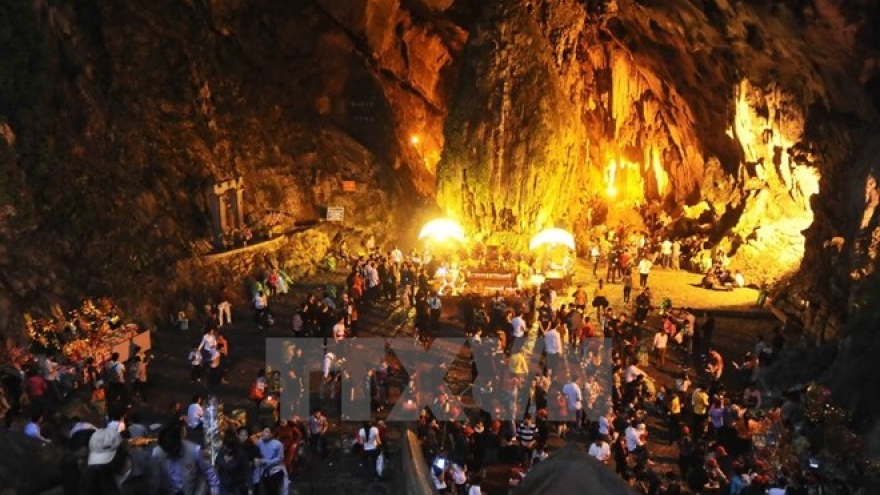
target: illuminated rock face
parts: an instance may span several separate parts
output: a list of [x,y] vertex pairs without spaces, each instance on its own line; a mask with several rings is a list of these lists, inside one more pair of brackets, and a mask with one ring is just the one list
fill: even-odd
[[797,269],[804,254],[804,231],[815,220],[810,198],[819,192],[822,176],[836,174],[853,151],[828,142],[828,135],[849,136],[875,117],[874,106],[857,79],[860,60],[856,32],[865,28],[851,11],[848,19],[834,2],[818,2],[815,11],[790,10],[784,2],[770,3],[684,2],[523,2],[510,0],[495,2],[471,27],[457,92],[450,102],[445,134],[447,140],[437,174],[439,203],[448,213],[484,235],[531,234],[551,224],[573,229],[583,241],[592,223],[634,218],[614,211],[645,207],[662,210],[678,234],[704,233],[734,257],[733,267],[745,271],[750,283],[772,282]]
[[[0,35],[11,54],[0,84],[0,170],[0,222],[0,327],[14,321],[23,304],[47,305],[61,295],[77,300],[83,292],[126,294],[133,300],[165,291],[170,266],[189,255],[209,236],[201,188],[228,177],[245,176],[247,209],[257,220],[269,210],[281,210],[287,223],[317,220],[327,205],[344,206],[350,244],[374,229],[380,242],[396,234],[400,217],[409,221],[417,199],[434,200],[471,230],[524,244],[541,227],[571,227],[583,247],[590,225],[621,219],[638,223],[637,205],[663,210],[669,220],[718,239],[753,280],[778,277],[804,255],[810,269],[801,272],[805,287],[816,287],[837,271],[846,274],[837,290],[845,295],[851,266],[839,271],[821,246],[841,237],[846,259],[857,229],[846,222],[865,208],[851,205],[853,181],[861,189],[868,170],[847,168],[864,139],[858,132],[876,113],[864,87],[877,84],[872,2],[843,1],[603,0],[371,0],[295,2],[220,0],[208,2],[152,1],[134,8],[129,2],[6,2]],[[341,192],[345,180],[357,182],[356,193]],[[806,248],[800,230],[808,225]]]
[[[452,113],[445,128],[447,142],[438,172],[438,200],[451,216],[462,219],[471,230],[491,234],[503,232],[527,236],[554,222],[564,223],[581,193],[576,185],[583,180],[577,174],[585,158],[586,134],[565,79],[565,70],[573,67],[577,38],[560,40],[555,47],[543,33],[544,28],[524,2],[502,1],[487,5],[477,26],[471,31],[463,65],[459,91],[451,102]],[[574,15],[560,23],[560,29],[576,32],[585,20]],[[568,53],[568,59],[555,57],[557,49]]]

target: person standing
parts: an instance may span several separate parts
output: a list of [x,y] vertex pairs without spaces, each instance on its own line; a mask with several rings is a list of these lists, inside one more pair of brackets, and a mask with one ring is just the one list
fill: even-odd
[[571,295],[574,308],[575,308],[582,312],[582,313],[586,311],[587,297],[588,297],[586,291],[584,291],[581,285],[578,285],[574,293]]
[[432,292],[428,298],[427,301],[430,311],[431,332],[436,336],[439,330],[439,322],[442,312],[442,301],[440,297],[436,292]]
[[674,391],[670,392],[668,402],[668,429],[671,443],[677,442],[680,435],[681,423],[681,401],[678,392]]
[[267,424],[262,427],[261,437],[257,444],[260,454],[254,461],[257,473],[256,477],[259,481],[255,489],[255,493],[262,493],[266,495],[280,495],[287,482],[287,474],[284,465],[284,451],[283,444],[278,440],[274,438],[273,431]]
[[345,339],[346,330],[345,323],[345,316],[341,314],[332,329],[332,335],[334,343],[338,344]]
[[380,451],[381,441],[378,428],[370,422],[364,422],[361,429],[358,432],[358,442],[362,445],[365,459],[365,468],[369,478],[378,478],[378,473],[376,468],[376,464]]
[[211,494],[220,494],[220,482],[211,464],[207,462],[198,445],[182,438],[180,429],[175,425],[167,427],[160,432],[157,446],[153,449],[150,460],[148,481],[150,488],[149,493],[157,495],[175,495],[184,494],[188,495],[199,493],[199,487],[206,484],[210,489]]
[[116,352],[112,353],[109,361],[105,367],[105,371],[106,381],[108,385],[108,393],[106,398],[108,410],[112,407],[126,402],[126,397],[125,366],[119,361],[120,355]]
[[592,306],[596,309],[597,313],[597,318],[601,318],[601,316],[609,306],[609,302],[607,298],[607,294],[604,287],[604,283],[601,278],[598,283],[592,303]]
[[219,480],[221,493],[223,495],[247,495],[249,491],[252,476],[252,472],[247,454],[237,437],[229,437],[224,440],[222,451],[217,457],[215,465],[215,469]]
[[209,327],[203,337],[199,347],[199,352],[201,357],[201,361],[206,379],[206,385],[209,392],[215,391],[221,380],[220,367],[221,357],[216,334],[216,329]]
[[672,242],[667,238],[662,241],[661,246],[661,267],[668,269],[672,267]]
[[309,417],[308,424],[309,442],[313,451],[320,456],[323,456],[326,450],[326,442],[325,435],[329,428],[328,422],[321,409],[319,408]]
[[538,444],[536,437],[538,432],[537,427],[530,413],[526,412],[523,417],[523,421],[519,423],[516,431],[517,439],[522,450],[523,465],[528,466],[531,461],[534,450]]
[[699,436],[703,429],[708,413],[709,405],[710,405],[708,392],[701,387],[697,387],[694,391],[691,397],[691,403],[693,419],[692,427],[695,432]]
[[358,322],[359,316],[356,303],[350,298],[348,294],[343,294],[342,306],[342,310],[344,314],[345,324],[350,331],[353,338],[358,336]]
[[582,418],[583,406],[583,398],[581,389],[577,381],[577,375],[572,375],[571,380],[563,386],[562,393],[564,395],[570,421],[573,415],[573,430],[579,431]]
[[196,345],[189,354],[188,359],[191,365],[191,379],[192,383],[197,383],[201,381],[202,377],[202,360],[201,353],[199,349],[200,345]]
[[650,259],[646,257],[642,257],[639,262],[638,266],[640,285],[642,289],[646,288],[649,275],[653,264]]
[[30,405],[32,411],[43,411],[47,409],[49,405],[48,394],[48,385],[40,373],[36,370],[32,368],[27,371],[23,386],[23,390]]
[[633,286],[632,271],[631,267],[627,266],[622,268],[623,273],[622,276],[623,299],[624,305],[629,305]]
[[671,268],[676,271],[680,270],[681,250],[681,241],[677,239],[672,242],[671,251]]
[[655,333],[652,345],[652,347],[657,356],[658,368],[662,369],[665,365],[666,353],[667,353],[668,335],[662,329]]
[[256,377],[250,386],[248,396],[249,400],[254,403],[254,417],[258,422],[260,415],[262,402],[265,398],[266,392],[268,385],[265,369],[260,369],[257,373]]
[[149,361],[148,357],[139,355],[134,357],[132,367],[132,381],[133,393],[137,395],[142,402],[147,402],[146,389],[148,377],[147,372],[147,366]]
[[221,327],[225,324],[232,324],[231,307],[231,296],[228,289],[225,285],[221,287],[219,298],[219,302],[217,307],[219,319],[219,326]]
[[255,311],[254,317],[259,330],[263,330],[265,328],[264,323],[268,309],[268,298],[261,289],[256,294],[253,299],[252,304]]
[[218,366],[219,364],[219,374],[221,379],[221,383],[228,384],[229,366],[228,367],[229,349],[229,343],[225,336],[218,331],[216,334],[217,344],[217,348],[219,355]]
[[633,420],[629,426],[625,430],[625,439],[627,452],[636,459],[636,466],[644,466],[648,458],[648,454],[646,450],[644,436],[643,438],[642,424],[637,421],[639,420]]
[[[560,358],[562,350],[562,343],[560,334],[556,327],[552,326],[544,335],[544,349],[546,356],[546,367],[556,373],[559,371],[561,359]],[[561,322],[559,326],[563,325]]]

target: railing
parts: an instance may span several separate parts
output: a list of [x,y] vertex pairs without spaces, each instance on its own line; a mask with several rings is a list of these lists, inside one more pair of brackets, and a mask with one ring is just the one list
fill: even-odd
[[436,490],[432,484],[428,466],[422,452],[421,446],[416,435],[409,429],[401,439],[401,446],[402,480],[401,493],[408,495],[436,495]]
[[220,252],[211,252],[201,256],[201,259],[213,261],[230,257],[251,251],[257,251],[268,248],[273,248],[281,244],[283,240],[288,237],[284,235],[259,241],[255,243]]

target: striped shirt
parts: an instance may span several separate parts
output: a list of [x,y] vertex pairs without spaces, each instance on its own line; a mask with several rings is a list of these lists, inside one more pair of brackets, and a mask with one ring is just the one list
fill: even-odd
[[517,429],[517,434],[520,442],[525,443],[529,443],[533,441],[537,432],[537,427],[534,423],[530,423],[520,422]]

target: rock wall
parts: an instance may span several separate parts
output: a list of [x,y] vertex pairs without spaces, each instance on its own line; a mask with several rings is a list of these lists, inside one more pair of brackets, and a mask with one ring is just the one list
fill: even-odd
[[[450,103],[451,113],[445,132],[447,140],[438,172],[438,201],[453,216],[467,221],[471,230],[491,234],[496,232],[527,233],[564,219],[568,206],[577,201],[577,189],[568,186],[576,183],[575,166],[584,158],[583,145],[586,135],[575,111],[568,111],[573,102],[564,88],[565,69],[574,61],[572,52],[557,61],[556,48],[574,50],[574,46],[553,45],[544,32],[531,4],[514,1],[500,1],[486,4],[469,37],[459,91]],[[561,16],[555,19],[563,37],[566,31],[577,32],[586,20],[581,16]]]
[[[355,237],[369,231],[382,240],[412,219],[408,211],[433,192],[433,169],[439,155],[446,98],[457,76],[454,61],[467,35],[445,16],[450,2],[288,2],[220,0],[162,0],[138,6],[119,1],[38,2],[0,5],[0,35],[4,42],[4,77],[0,82],[0,165],[4,174],[0,197],[0,329],[21,328],[21,311],[37,312],[55,302],[68,306],[87,296],[111,295],[138,317],[147,317],[151,306],[177,303],[161,300],[169,284],[179,288],[173,294],[198,291],[172,269],[179,261],[201,253],[212,234],[207,191],[217,181],[243,176],[245,215],[254,231],[280,212],[279,231],[289,232],[321,219],[328,205],[346,208],[345,231]],[[356,192],[342,192],[342,181],[355,182]]]
[[860,15],[873,8],[823,0],[806,7],[796,2],[644,2],[504,1],[486,7],[470,28],[459,86],[450,103],[445,146],[438,171],[438,201],[450,215],[461,218],[473,230],[489,235],[506,232],[526,236],[551,224],[573,228],[583,241],[591,225],[622,216],[613,212],[637,207],[665,211],[672,224],[687,225],[679,234],[704,232],[735,257],[734,267],[745,271],[752,282],[773,281],[796,270],[804,253],[804,230],[814,221],[810,196],[819,193],[824,176],[832,184],[853,156],[866,125],[876,118],[876,106],[869,96],[862,64],[865,54],[876,53],[878,44],[864,40],[874,27]]
[[274,268],[280,269],[295,282],[305,277],[309,277],[326,268],[322,261],[339,229],[332,225],[323,225],[300,232],[284,235],[256,244],[227,252],[196,257],[179,262],[175,268],[175,274],[168,286],[168,291],[176,296],[173,300],[179,305],[168,307],[165,314],[172,314],[181,309],[190,309],[197,315],[204,303],[217,304],[220,290],[224,286],[228,288],[235,304],[248,305],[253,295],[254,282],[262,280],[267,271]]

